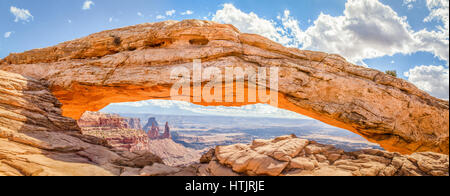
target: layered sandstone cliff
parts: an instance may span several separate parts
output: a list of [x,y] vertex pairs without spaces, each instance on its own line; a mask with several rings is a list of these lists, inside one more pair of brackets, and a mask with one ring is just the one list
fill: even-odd
[[[155,118],[149,118],[147,125],[143,127],[149,129],[147,135],[144,130],[140,129],[141,125],[137,125],[132,122],[140,122],[140,118],[126,118],[116,114],[109,114],[98,112],[86,112],[77,122],[81,129],[81,134],[102,139],[106,141],[108,145],[119,151],[126,151],[139,153],[142,152],[150,152],[161,158],[163,163],[167,165],[173,166],[188,165],[197,162],[201,155],[201,151],[187,148],[180,144],[178,144],[171,139],[169,124],[166,123],[164,133],[160,135],[158,126]],[[152,128],[148,128],[148,124],[152,124]],[[130,128],[128,127],[138,127],[138,129]]]
[[77,122],[81,130],[83,135],[87,135],[103,139],[107,141],[109,145],[119,150],[134,152],[145,151],[149,151],[149,139],[146,134],[142,130],[142,126],[139,118],[126,118],[116,114],[109,114],[97,112],[86,112]]
[[220,146],[204,155],[200,161],[204,164],[197,167],[198,175],[227,176],[249,175],[253,176],[258,175],[281,176],[448,176],[449,164],[449,156],[436,153],[415,153],[411,155],[405,155],[377,150],[366,150],[354,152],[345,152],[329,145],[324,145],[311,141],[300,139],[294,136],[283,136],[272,140],[255,140],[251,145],[239,144],[227,146]]
[[[279,107],[293,111],[354,132],[390,151],[408,153],[430,151],[449,154],[449,103],[431,96],[404,80],[387,75],[379,71],[351,64],[341,57],[337,55],[286,48],[261,36],[242,33],[232,26],[197,20],[187,20],[181,22],[171,21],[143,24],[102,32],[47,48],[28,51],[20,54],[12,54],[0,61],[0,69],[48,81],[52,93],[63,105],[63,115],[77,119],[86,111],[96,111],[114,102],[124,102],[154,99],[170,99],[170,88],[177,80],[170,79],[170,73],[174,67],[183,67],[192,71],[192,59],[201,59],[204,67],[216,67],[223,70],[228,66],[244,68],[279,67]],[[203,101],[195,104],[212,105],[238,106],[252,103],[207,103]],[[210,80],[204,78],[201,82],[205,83]]]

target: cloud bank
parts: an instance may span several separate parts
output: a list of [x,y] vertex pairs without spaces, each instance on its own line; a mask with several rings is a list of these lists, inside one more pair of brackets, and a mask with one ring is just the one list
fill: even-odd
[[[351,62],[364,65],[364,60],[399,54],[409,55],[418,52],[428,52],[434,54],[436,58],[447,62],[448,68],[449,54],[449,0],[426,0],[426,6],[431,13],[422,21],[426,22],[437,21],[440,25],[434,30],[423,29],[415,32],[409,24],[406,17],[401,16],[390,7],[377,0],[348,0],[341,16],[333,16],[323,13],[306,29],[301,29],[299,21],[290,15],[290,11],[286,10],[274,20],[265,19],[252,12],[246,13],[238,9],[232,4],[224,4],[222,9],[218,10],[211,20],[216,22],[232,24],[244,32],[249,33],[259,34],[286,46],[309,50],[313,50],[339,54]],[[409,81],[426,91],[435,96],[448,99],[448,87],[444,83],[448,83],[448,70],[441,66],[443,69],[429,68],[435,71],[423,71],[424,67],[420,65],[408,71]],[[437,72],[447,80],[443,80],[431,82],[425,80],[426,76],[436,76]],[[412,6],[415,0],[404,0],[404,4]],[[431,89],[428,84],[436,85]],[[442,92],[445,85],[447,90]]]

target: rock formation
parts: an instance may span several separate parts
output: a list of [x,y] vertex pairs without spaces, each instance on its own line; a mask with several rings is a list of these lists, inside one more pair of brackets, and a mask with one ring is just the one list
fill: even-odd
[[46,83],[16,74],[0,71],[0,176],[21,175],[33,176],[62,175],[100,176],[111,175],[119,175],[129,170],[140,170],[155,163],[163,163],[160,158],[148,152],[144,153],[116,152],[105,141],[94,137],[82,135],[80,130],[75,120],[61,116],[61,104],[50,92]]
[[[187,20],[182,22],[172,21],[149,23],[96,33],[86,37],[47,48],[33,50],[18,54],[12,54],[0,61],[0,69],[47,81],[51,91],[62,104],[63,115],[77,119],[86,111],[97,111],[111,103],[137,101],[153,99],[170,99],[170,87],[179,80],[170,79],[170,73],[174,67],[184,67],[192,71],[191,62],[195,59],[201,59],[204,67],[217,67],[223,70],[228,66],[244,68],[279,67],[279,103],[278,107],[296,112],[356,133],[390,151],[408,153],[430,151],[449,154],[449,102],[432,97],[406,81],[383,73],[379,71],[351,64],[338,55],[287,48],[259,35],[242,33],[233,26],[198,20]],[[193,102],[197,104],[210,105],[240,106],[253,103],[219,103]],[[203,79],[201,83],[207,83],[209,79]]]
[[126,118],[116,114],[107,114],[98,112],[94,112],[86,111],[81,117],[81,118],[77,120],[77,124],[82,128],[101,127],[108,128],[125,129],[129,129],[142,130],[142,126],[139,118]]
[[159,139],[160,135],[159,137],[159,131],[160,133],[159,127],[154,124],[156,123],[152,123],[152,127],[151,128],[148,132],[147,135],[148,133],[148,138],[152,140]]
[[159,127],[159,125],[157,121],[156,122],[156,118],[152,117],[150,117],[147,121],[147,122],[143,128],[144,131],[148,133],[154,126]]
[[128,120],[129,129],[139,130],[143,130],[140,118],[127,118]]
[[169,124],[167,121],[165,125],[165,130],[162,136],[160,137],[163,139],[169,139],[173,138],[171,137]]
[[377,150],[366,150],[355,152],[345,152],[328,145],[323,145],[310,141],[298,138],[294,136],[283,136],[272,140],[255,140],[251,145],[239,144],[227,146],[219,146],[212,152],[210,151],[202,157],[201,162],[204,164],[197,168],[202,168],[202,172],[197,175],[230,176],[244,175],[295,176],[448,176],[449,164],[449,156],[440,154],[428,152],[415,153],[411,155],[405,155]]
[[164,139],[169,139],[173,138],[171,137],[169,123],[167,122],[166,121],[164,133],[161,136],[160,133],[160,129],[156,120],[156,118],[152,117],[150,117],[146,125],[144,127],[144,131],[146,131],[149,139],[153,140]]

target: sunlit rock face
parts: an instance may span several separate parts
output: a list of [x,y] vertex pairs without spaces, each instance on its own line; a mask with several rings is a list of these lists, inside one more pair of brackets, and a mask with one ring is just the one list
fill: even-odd
[[[0,69],[47,81],[54,96],[62,103],[63,115],[77,119],[86,111],[97,111],[111,103],[139,101],[153,99],[170,99],[170,88],[177,80],[169,79],[172,68],[182,66],[192,71],[192,59],[201,59],[204,67],[217,67],[223,71],[228,66],[245,68],[272,67],[279,67],[278,107],[299,113],[358,134],[372,142],[379,143],[385,150],[407,153],[430,151],[449,154],[449,103],[431,96],[404,80],[387,75],[379,71],[351,64],[338,55],[287,48],[261,36],[241,33],[232,26],[197,20],[188,20],[180,22],[172,21],[142,24],[98,33],[79,39],[63,43],[53,47],[33,50],[19,54],[13,54],[0,61]],[[191,99],[195,104],[208,105],[242,106],[250,103],[195,102]],[[203,78],[202,83],[209,82]]]

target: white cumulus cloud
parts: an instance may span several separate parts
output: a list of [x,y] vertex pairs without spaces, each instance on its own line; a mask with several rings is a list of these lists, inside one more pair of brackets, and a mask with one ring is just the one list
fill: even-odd
[[10,12],[15,16],[15,20],[13,21],[18,22],[20,21],[29,22],[31,18],[32,21],[34,18],[31,14],[29,10],[25,9],[18,8],[13,6],[10,7]]
[[232,24],[243,32],[248,33],[252,33],[261,35],[266,37],[281,44],[288,45],[291,40],[287,36],[283,36],[282,33],[283,29],[277,27],[275,22],[267,19],[261,18],[256,14],[252,12],[250,13],[245,13],[238,9],[232,4],[224,4],[222,9],[217,11],[215,15],[213,16],[212,20],[218,22],[226,24]]
[[166,11],[166,16],[173,16],[176,12],[176,10],[168,10],[170,11]]
[[448,14],[448,0],[426,0],[433,2],[428,4],[431,14],[426,18],[441,21],[444,25],[437,31],[429,31],[425,29],[416,32],[411,29],[406,17],[399,16],[392,8],[376,0],[348,0],[342,15],[336,16],[321,13],[311,26],[304,30],[300,29],[300,22],[290,15],[290,11],[286,10],[283,14],[277,17],[277,21],[262,18],[252,12],[246,13],[238,9],[233,4],[224,4],[222,9],[218,10],[212,20],[218,22],[232,24],[244,32],[259,34],[289,47],[298,47],[302,49],[322,51],[330,53],[340,54],[352,62],[363,64],[363,60],[398,54],[411,54],[419,51],[432,53],[441,60],[449,61],[448,24],[448,16],[442,7],[447,7]]
[[409,78],[407,79],[421,89],[429,93],[433,96],[444,99],[449,99],[449,69],[442,66],[435,66],[431,65],[427,66],[422,64],[421,66],[417,66],[403,74]]
[[[382,3],[378,0],[347,0],[343,14],[335,17],[322,12],[309,28],[300,29],[300,21],[291,16],[290,10],[286,10],[277,17],[276,21],[263,18],[252,12],[246,13],[238,9],[232,4],[224,4],[222,9],[218,10],[211,20],[222,23],[232,24],[245,33],[259,34],[288,47],[297,47],[302,49],[322,51],[341,55],[351,62],[365,65],[364,60],[387,56],[392,56],[396,54],[411,54],[417,52],[428,52],[433,54],[438,58],[447,62],[448,68],[449,54],[449,0],[426,0],[426,5],[430,13],[423,22],[437,21],[440,25],[434,30],[425,29],[414,31],[409,24],[406,17],[400,15],[389,6]],[[448,69],[443,66],[418,66],[404,74],[411,82],[434,96],[448,99]],[[405,5],[416,3],[416,0],[404,0]]]
[[113,17],[109,17],[108,20],[109,23],[117,22],[120,20],[118,19]]
[[336,17],[321,13],[313,25],[305,31],[306,35],[303,41],[303,48],[341,54],[352,62],[361,62],[362,60],[380,57],[388,55],[390,56],[398,53],[407,54],[417,51],[416,45],[417,41],[405,17],[401,17],[390,7],[381,3],[377,0],[348,0],[343,15]]
[[87,10],[91,9],[92,6],[96,4],[92,1],[88,0],[87,0],[83,3],[82,10]]
[[429,16],[424,19],[425,22],[429,22],[433,20],[441,21],[440,22],[444,25],[439,27],[440,30],[446,33],[447,39],[449,35],[449,0],[427,0],[427,6],[430,11],[430,12]]
[[4,38],[9,38],[11,36],[12,32],[8,32],[4,33]]
[[416,0],[403,0],[403,4],[405,7],[406,5],[408,9],[410,9],[414,8],[414,2],[415,4]]
[[192,15],[194,12],[190,10],[186,10],[186,11],[181,13],[181,15]]

